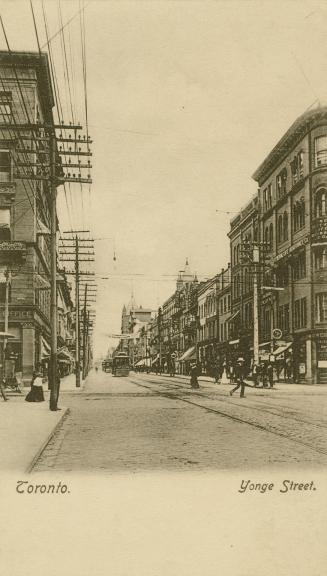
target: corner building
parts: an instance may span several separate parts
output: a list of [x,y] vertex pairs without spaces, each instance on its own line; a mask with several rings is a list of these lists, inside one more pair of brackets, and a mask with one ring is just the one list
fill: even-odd
[[[9,291],[9,331],[13,338],[8,345],[16,358],[15,372],[22,372],[24,380],[29,380],[36,364],[49,355],[51,330],[50,321],[50,248],[49,239],[50,217],[50,181],[32,178],[37,174],[32,167],[49,163],[49,153],[46,134],[42,125],[53,125],[52,109],[54,105],[49,66],[47,55],[31,52],[14,52],[0,51],[0,58],[0,258],[1,276],[9,274],[11,279]],[[0,318],[3,324],[5,315],[5,287],[2,279],[0,285]]]
[[275,286],[278,290],[265,290],[260,299],[260,339],[269,339],[273,327],[282,330],[282,339],[287,342],[292,355],[294,381],[310,383],[327,383],[327,107],[319,107],[300,116],[289,129],[252,176],[259,186],[259,224],[261,241],[266,242],[268,263],[265,281],[266,286]]

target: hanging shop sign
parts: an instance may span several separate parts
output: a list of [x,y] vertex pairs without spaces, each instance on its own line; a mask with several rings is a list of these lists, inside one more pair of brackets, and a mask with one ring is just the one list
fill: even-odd
[[277,340],[281,339],[282,335],[282,331],[278,328],[274,328],[272,334],[273,338]]

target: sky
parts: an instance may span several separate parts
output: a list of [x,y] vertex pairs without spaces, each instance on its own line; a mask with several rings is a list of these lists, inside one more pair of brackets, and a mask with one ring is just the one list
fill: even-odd
[[[92,139],[92,188],[82,192],[73,184],[66,200],[63,190],[59,191],[58,210],[62,229],[88,229],[95,239],[96,253],[95,271],[98,288],[94,337],[95,355],[103,354],[112,343],[107,334],[120,332],[121,307],[129,302],[132,291],[138,305],[156,309],[174,292],[177,273],[184,268],[186,258],[200,279],[212,276],[229,263],[229,245],[227,235],[230,219],[255,195],[257,187],[251,175],[295,119],[310,107],[327,103],[327,6],[326,2],[232,1],[97,1],[61,0],[60,5],[68,56],[75,117],[85,123],[85,102],[83,90],[79,9],[83,6],[86,36],[87,98],[89,132]],[[1,0],[1,12],[11,50],[38,50],[29,1]],[[44,4],[63,106],[70,120],[69,90],[61,41],[59,3],[54,0],[45,0]],[[46,41],[41,1],[32,0],[41,47]],[[0,49],[7,48],[0,33]]]

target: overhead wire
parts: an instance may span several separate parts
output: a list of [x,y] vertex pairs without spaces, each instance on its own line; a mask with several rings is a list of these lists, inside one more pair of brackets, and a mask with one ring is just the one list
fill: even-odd
[[[51,43],[48,43],[48,48],[50,67],[54,92],[55,101],[56,105],[56,111],[59,124],[63,123],[63,110],[61,101],[55,64],[54,57],[52,51]],[[70,181],[68,184],[70,202],[71,206],[69,207],[67,188],[67,183],[63,182],[64,190],[65,201],[67,209],[68,218],[71,229],[73,228],[72,221],[71,211],[73,212],[72,196],[70,188]],[[44,1],[42,0],[42,8],[44,25],[46,37],[47,38],[49,37],[48,24],[45,10],[44,5]],[[66,143],[62,143],[64,148]]]

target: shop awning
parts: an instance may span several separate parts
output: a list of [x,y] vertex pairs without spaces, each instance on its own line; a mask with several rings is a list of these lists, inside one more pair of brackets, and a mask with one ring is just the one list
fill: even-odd
[[149,358],[144,358],[140,360],[135,364],[136,367],[141,366],[150,366],[151,359]]
[[240,309],[233,313],[232,315],[229,319],[229,320],[233,320],[234,319],[239,315],[240,315]]
[[288,342],[283,345],[279,346],[276,350],[273,351],[274,356],[277,356],[283,353],[287,350],[291,348],[292,344],[292,342]]
[[239,341],[241,340],[237,339],[236,340],[230,341],[229,342],[230,346],[231,345],[239,344]]
[[179,362],[182,361],[184,361],[194,359],[196,358],[195,346],[191,346],[178,360]]
[[0,332],[0,338],[8,339],[11,338],[15,338],[15,335],[12,334],[8,332]]
[[41,353],[42,359],[45,359],[49,357],[50,355],[51,350],[50,346],[45,339],[45,338],[42,337],[41,346]]
[[67,348],[62,348],[58,350],[58,357],[60,357],[64,358],[70,362],[75,362],[75,358],[74,357]]
[[160,354],[157,354],[151,361],[151,365],[153,365],[159,360],[160,356]]

